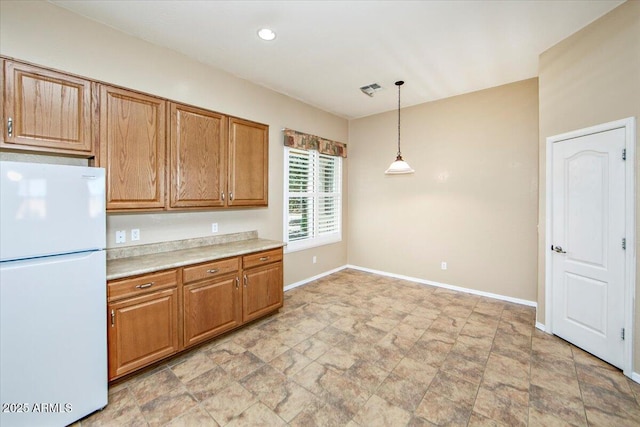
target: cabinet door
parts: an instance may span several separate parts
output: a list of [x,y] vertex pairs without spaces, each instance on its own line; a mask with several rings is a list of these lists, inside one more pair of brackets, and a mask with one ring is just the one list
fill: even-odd
[[179,104],[171,103],[170,108],[171,113],[170,136],[170,156],[171,174],[170,185],[170,208],[198,207],[219,207],[224,206],[224,198],[226,170],[226,117],[220,114]]
[[165,205],[165,152],[166,148],[165,129],[165,118],[166,102],[161,99],[117,88],[100,85],[100,166],[106,167],[107,183],[107,210],[147,209],[162,209]]
[[242,321],[239,281],[238,276],[211,280],[184,286],[183,290],[184,316],[184,343],[185,347],[201,342],[240,325]]
[[91,81],[41,68],[6,60],[4,64],[4,114],[3,137],[5,144],[13,144],[20,148],[31,147],[38,151],[54,151],[67,152],[89,156],[93,155],[94,151],[91,128],[92,115],[91,102]]
[[243,296],[243,322],[253,320],[279,308],[283,306],[283,273],[282,262],[279,262],[254,268],[245,271],[243,279],[244,283]]
[[142,296],[123,300],[108,305],[108,325],[109,379],[115,378],[161,359],[178,351],[179,345],[177,323],[178,309],[177,288],[155,292]]
[[229,194],[227,206],[268,206],[268,126],[235,118],[229,118],[229,167],[228,190]]

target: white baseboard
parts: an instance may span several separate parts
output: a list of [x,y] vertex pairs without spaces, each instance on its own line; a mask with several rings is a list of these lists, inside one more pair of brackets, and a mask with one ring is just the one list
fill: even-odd
[[456,286],[438,282],[401,275],[357,266],[349,264],[345,267],[376,274],[384,276],[396,278],[413,282],[457,291],[482,296],[529,306],[537,308],[537,302],[487,292]]
[[303,280],[293,283],[284,287],[285,292],[313,281],[329,275],[347,268],[347,265],[343,265],[343,266],[333,269]]
[[640,384],[640,374],[636,372],[632,372],[631,377],[631,379],[635,382]]
[[546,328],[545,325],[537,321],[536,320],[535,327],[538,329],[544,332],[546,332]]

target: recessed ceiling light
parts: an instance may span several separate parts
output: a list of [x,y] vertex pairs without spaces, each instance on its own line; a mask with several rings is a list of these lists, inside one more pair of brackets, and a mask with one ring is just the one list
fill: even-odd
[[259,30],[258,31],[258,36],[263,40],[267,41],[271,41],[275,39],[276,37],[276,33],[272,30],[267,28],[263,28]]

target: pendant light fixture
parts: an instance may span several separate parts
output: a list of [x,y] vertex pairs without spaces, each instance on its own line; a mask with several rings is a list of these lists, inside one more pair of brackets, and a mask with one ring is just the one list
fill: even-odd
[[394,83],[398,88],[398,147],[397,156],[395,160],[389,167],[385,172],[385,174],[410,174],[415,172],[403,159],[401,154],[400,143],[400,88],[404,83],[404,81],[398,81]]

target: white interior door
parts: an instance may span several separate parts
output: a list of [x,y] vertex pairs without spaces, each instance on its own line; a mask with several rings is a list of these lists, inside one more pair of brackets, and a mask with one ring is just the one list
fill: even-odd
[[580,347],[613,365],[622,368],[624,357],[624,345],[623,336],[625,300],[625,254],[622,241],[625,236],[625,162],[622,154],[625,147],[625,128],[619,128],[555,142],[552,148],[552,222],[552,315],[553,333]]

